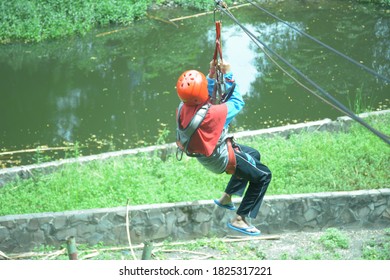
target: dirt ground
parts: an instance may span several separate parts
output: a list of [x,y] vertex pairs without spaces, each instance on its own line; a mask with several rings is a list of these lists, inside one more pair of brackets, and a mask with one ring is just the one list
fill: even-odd
[[[239,236],[228,236],[224,239],[220,239],[190,249],[186,248],[177,248],[171,252],[162,249],[163,256],[156,251],[156,257],[163,259],[236,259],[293,260],[315,259],[324,260],[350,260],[373,259],[390,259],[390,228],[385,229],[378,229],[340,230],[336,229],[326,230],[319,232],[301,232],[285,233],[274,235],[263,235],[259,238],[242,236],[246,240],[238,242],[234,241]],[[271,239],[260,239],[269,237]]]
[[[306,260],[359,260],[363,259],[390,260],[390,227],[381,229],[360,229],[350,230],[330,229],[314,232],[294,232],[278,234],[265,234],[258,237],[249,237],[245,235],[231,235],[224,238],[205,238],[179,242],[172,242],[154,243],[151,259],[156,260]],[[135,252],[133,256],[128,247],[120,247],[114,248],[106,247],[84,248],[78,247],[79,260],[93,259],[98,260],[132,260],[134,256],[140,260],[143,253],[143,245],[134,246]],[[36,259],[40,260],[55,259],[68,259],[66,248],[47,252],[35,252],[18,255],[10,255],[11,259]],[[4,259],[4,255],[0,253],[0,259]]]
[[362,259],[364,250],[366,254],[371,250],[381,250],[384,244],[390,242],[388,232],[384,229],[369,230],[364,229],[362,230],[340,230],[341,236],[346,238],[348,244],[348,248],[343,248],[337,245],[335,240],[324,231],[320,232],[299,232],[280,234],[280,239],[271,241],[261,240],[261,248],[265,255],[266,259],[329,259],[355,260]]

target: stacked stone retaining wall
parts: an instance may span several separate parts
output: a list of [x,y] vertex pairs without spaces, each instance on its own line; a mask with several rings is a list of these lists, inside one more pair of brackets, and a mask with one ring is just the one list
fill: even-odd
[[[235,213],[218,207],[211,201],[196,201],[179,203],[125,207],[49,213],[4,216],[0,217],[0,250],[7,254],[31,251],[35,248],[44,245],[59,247],[65,244],[65,240],[70,236],[74,236],[78,244],[85,244],[94,245],[100,242],[106,245],[128,245],[127,225],[128,225],[132,243],[137,244],[147,241],[178,240],[185,240],[203,237],[234,235],[240,234],[227,228],[226,223],[232,218]],[[260,228],[264,234],[271,234],[289,231],[316,231],[331,227],[342,228],[379,228],[390,227],[390,189],[344,192],[318,193],[311,194],[267,196],[257,218],[251,222]],[[233,201],[238,205],[240,200]]]

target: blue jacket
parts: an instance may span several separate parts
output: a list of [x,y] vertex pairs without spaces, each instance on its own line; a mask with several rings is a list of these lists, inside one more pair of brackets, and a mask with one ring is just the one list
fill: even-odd
[[[232,95],[225,103],[226,105],[228,110],[225,124],[224,128],[226,129],[230,123],[234,118],[242,109],[244,107],[245,103],[239,91],[238,85],[236,85]],[[233,76],[232,72],[229,72],[224,75],[225,80],[226,88],[227,89],[231,87],[233,83]],[[207,75],[208,87],[208,91],[210,98],[212,94],[215,82],[216,81],[208,76]]]

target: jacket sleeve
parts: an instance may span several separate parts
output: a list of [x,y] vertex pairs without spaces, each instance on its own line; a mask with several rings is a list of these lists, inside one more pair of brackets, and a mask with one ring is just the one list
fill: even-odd
[[[241,111],[245,104],[245,103],[239,91],[239,88],[237,84],[236,85],[232,95],[225,103],[228,109],[227,114],[225,125],[225,127],[227,127],[237,114]],[[233,82],[233,76],[232,72],[229,72],[224,75],[226,87],[226,89],[228,89],[232,86]],[[208,92],[210,97],[211,97],[213,90],[215,81],[207,76],[208,84]]]

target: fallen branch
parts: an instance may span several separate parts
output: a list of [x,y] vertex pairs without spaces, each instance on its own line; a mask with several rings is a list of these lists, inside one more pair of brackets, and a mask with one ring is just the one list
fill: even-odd
[[47,254],[45,259],[53,259],[57,257],[66,253],[66,248],[62,248],[64,249],[60,250]]
[[[180,17],[178,18],[165,20],[148,14],[147,15],[149,18],[161,21],[167,23],[168,23],[172,24],[177,27],[179,26],[173,22],[178,21],[193,18],[211,14],[215,13],[213,12],[215,11],[210,11],[208,12],[198,13],[198,14]],[[127,28],[123,28],[110,31],[97,34],[95,37],[100,37],[108,35],[126,30],[130,28],[131,27],[125,27]],[[230,10],[239,8],[250,5],[250,3],[245,3],[247,4],[243,4],[235,6],[229,7]]]
[[[279,240],[281,236],[277,235],[262,235],[264,236],[252,237],[240,237],[234,238],[234,236],[229,236],[231,237],[224,239],[220,239],[228,243],[237,242],[241,242],[253,240]],[[176,246],[194,244],[198,241],[194,241],[192,240],[190,241],[186,241],[170,243],[169,244],[165,243],[160,243],[152,244],[155,248],[159,247],[170,246]],[[97,249],[100,251],[119,251],[127,249],[129,247],[124,247],[119,247],[105,248]],[[132,246],[132,249],[141,249],[145,246],[142,244],[138,244],[140,245],[136,245]],[[92,252],[96,251],[96,249],[88,251],[87,249],[85,252]],[[208,243],[212,242],[211,239],[210,241],[206,241],[206,243]]]
[[9,260],[10,258],[5,254],[1,251],[0,252],[0,260]]
[[81,259],[84,260],[93,258],[99,255],[100,253],[99,251],[95,250],[95,252],[93,252],[82,257]]
[[17,154],[19,153],[23,153],[40,152],[49,151],[64,150],[68,150],[74,148],[72,147],[36,147],[38,148],[30,149],[26,149],[14,151],[1,152],[0,155],[0,156]]
[[[88,253],[97,251],[101,252],[110,251],[120,251],[124,250],[129,249],[129,246],[123,246],[119,247],[115,247],[105,248],[94,249],[86,250],[83,252]],[[133,250],[137,249],[141,249],[145,246],[142,244],[138,245],[131,246]]]
[[[200,13],[193,15],[185,16],[173,19],[170,19],[171,22],[173,22],[188,19],[196,17],[204,16],[207,15],[212,14],[215,12],[213,11],[209,11],[207,12]],[[233,6],[229,8],[230,10],[240,8],[242,7],[252,5],[249,3],[245,3],[247,4],[236,5],[238,6]]]
[[135,255],[131,241],[130,233],[129,216],[129,199],[127,200],[126,215],[126,227],[128,240],[130,249],[134,260],[138,260],[137,259]]
[[232,236],[227,236],[231,238],[223,239],[224,242],[229,242],[227,243],[234,242],[240,242],[254,240],[279,240],[280,238],[280,236],[278,235],[261,235],[263,236],[253,237],[244,237],[236,236],[238,237]]
[[162,249],[154,251],[154,253],[162,252],[165,253],[184,253],[189,254],[200,255],[204,257],[201,259],[205,259],[214,257],[214,256],[209,254],[198,252],[191,251],[187,250],[181,250],[165,249]]
[[151,19],[157,20],[165,23],[171,24],[175,26],[177,29],[179,26],[177,24],[170,20],[169,19],[167,20],[154,16],[153,16],[149,14],[147,14],[147,17]]
[[13,260],[22,259],[29,259],[33,257],[46,257],[51,256],[55,254],[57,255],[61,255],[64,254],[66,249],[62,249],[54,252],[46,253],[41,253],[31,252],[19,254],[11,254],[10,253],[9,258]]
[[127,30],[131,27],[126,27],[124,28],[118,29],[106,32],[100,33],[94,36],[96,37],[100,37],[108,35],[122,31]]

